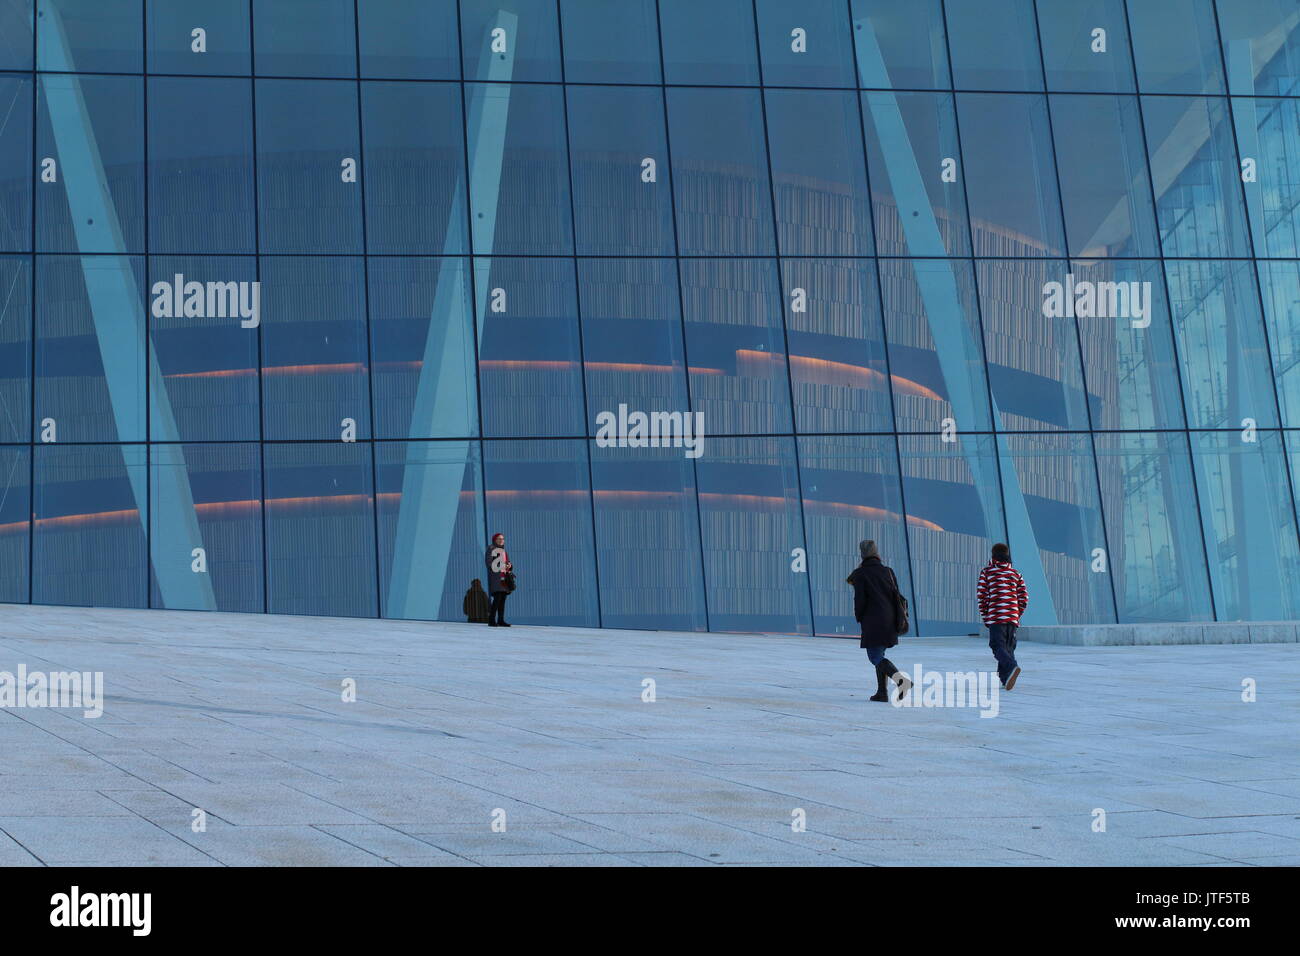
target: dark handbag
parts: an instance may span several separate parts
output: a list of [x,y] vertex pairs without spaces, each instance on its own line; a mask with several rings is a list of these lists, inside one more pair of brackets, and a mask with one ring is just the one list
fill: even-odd
[[502,583],[507,593],[511,593],[515,590],[517,585],[515,573],[511,570],[503,574],[502,579]]
[[890,573],[894,589],[894,598],[896,621],[896,634],[901,636],[907,634],[910,628],[909,617],[909,601],[902,595],[897,583],[896,577],[891,568]]

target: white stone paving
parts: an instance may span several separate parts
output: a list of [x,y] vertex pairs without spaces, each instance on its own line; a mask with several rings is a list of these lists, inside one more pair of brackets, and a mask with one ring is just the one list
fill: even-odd
[[[972,708],[897,709],[865,699],[874,690],[865,653],[852,641],[771,636],[485,626],[344,619],[10,606],[0,607],[0,671],[103,671],[106,712],[96,720],[66,709],[0,709],[0,865],[899,865],[1300,865],[1300,644],[1079,647],[1021,643],[1023,678],[991,720]],[[890,656],[899,667],[961,672],[992,667],[981,639],[906,639]],[[1242,702],[1242,679],[1256,680],[1258,700]],[[340,699],[344,678],[357,681],[357,702]],[[207,813],[206,832],[191,830],[194,808]],[[1093,832],[1094,809],[1106,810],[1106,832]],[[655,680],[656,701],[641,701],[645,678]],[[795,809],[806,812],[806,832],[791,829]],[[506,832],[493,832],[493,811],[505,811]]]

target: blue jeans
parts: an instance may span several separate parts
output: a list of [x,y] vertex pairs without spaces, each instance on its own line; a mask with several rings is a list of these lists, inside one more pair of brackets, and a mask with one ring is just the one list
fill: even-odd
[[1018,666],[1014,654],[1016,643],[1015,633],[1018,625],[1008,624],[989,624],[988,628],[989,634],[989,645],[997,661],[999,680],[1004,684],[1014,669]]
[[887,648],[881,647],[870,646],[866,648],[868,655],[868,659],[873,666],[878,665],[881,661],[885,659]]

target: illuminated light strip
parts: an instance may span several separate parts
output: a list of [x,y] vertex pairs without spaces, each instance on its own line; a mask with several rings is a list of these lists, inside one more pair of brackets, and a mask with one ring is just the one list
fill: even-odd
[[[546,361],[538,360],[483,360],[478,363],[481,370],[504,371],[536,370],[541,371],[567,371],[576,368],[578,363],[567,360]],[[358,374],[365,371],[364,363],[340,363],[291,366],[269,366],[262,369],[264,375]],[[681,366],[637,363],[587,362],[584,367],[589,371],[632,373],[650,373],[665,374],[681,371]],[[252,377],[258,374],[258,369],[242,368],[164,374],[165,379]],[[419,371],[424,364],[421,360],[376,363],[375,369]],[[690,367],[691,374],[726,374],[721,368]]]
[[[140,520],[136,508],[93,513],[66,515],[34,519],[38,528],[98,527],[129,524]],[[318,507],[325,502],[342,508],[371,503],[371,496],[362,494],[328,496],[307,496],[266,499],[267,509],[299,510]],[[885,509],[850,503],[804,499],[804,505],[816,512],[837,514],[867,520],[897,521],[900,516]],[[784,497],[700,492],[698,498],[720,508],[733,504],[756,505],[745,510],[784,511],[790,503]],[[570,497],[576,504],[586,499],[587,491],[579,489],[495,489],[486,491],[487,498],[541,500]],[[210,519],[255,514],[262,503],[257,498],[227,501],[195,503],[195,512]],[[597,489],[593,494],[598,499],[614,501],[628,499],[648,504],[658,500],[669,501],[685,496],[683,491],[667,491]],[[944,531],[941,526],[925,519],[908,515],[907,524],[935,531]],[[26,531],[28,521],[0,524],[0,535]],[[399,492],[387,492],[375,496],[381,504],[396,504],[402,497]],[[459,497],[472,499],[476,492],[462,490]]]
[[[886,381],[884,373],[868,367],[809,356],[791,354],[788,358],[793,371],[800,372],[802,376],[798,381],[849,387],[878,387]],[[944,400],[939,394],[915,381],[893,374],[889,379],[895,390],[901,393],[938,401]],[[775,364],[782,361],[783,355],[755,350],[737,350],[738,366],[741,362],[750,365]]]

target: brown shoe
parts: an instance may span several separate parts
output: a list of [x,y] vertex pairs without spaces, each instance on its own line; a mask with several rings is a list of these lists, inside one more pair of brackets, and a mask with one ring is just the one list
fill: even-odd
[[1021,669],[1018,665],[1012,671],[1004,685],[1004,690],[1011,691],[1014,687],[1018,678],[1021,673]]

